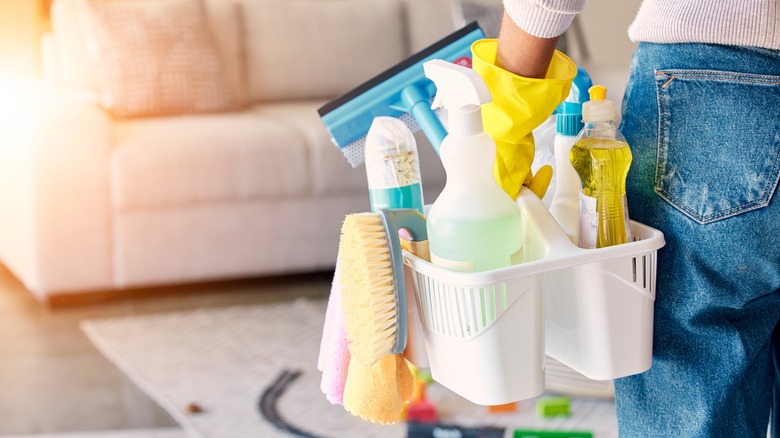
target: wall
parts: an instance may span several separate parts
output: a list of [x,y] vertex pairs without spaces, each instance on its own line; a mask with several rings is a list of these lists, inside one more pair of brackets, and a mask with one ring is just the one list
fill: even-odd
[[[594,82],[606,86],[608,90],[607,97],[616,104],[619,114],[622,105],[622,101],[630,69],[630,59],[637,45],[629,40],[628,29],[638,10],[642,0],[589,0],[585,9],[577,18],[589,55],[587,59],[582,56],[582,52],[576,42],[571,42],[569,53],[573,60],[584,67],[590,74]],[[569,35],[576,35],[575,29],[570,28]]]
[[[627,68],[636,45],[629,40],[627,31],[638,10],[641,0],[622,0],[618,1],[606,0],[589,0],[584,11],[580,14],[578,18],[590,55],[590,59],[581,63],[587,66],[598,69]],[[580,58],[574,60],[580,62]]]

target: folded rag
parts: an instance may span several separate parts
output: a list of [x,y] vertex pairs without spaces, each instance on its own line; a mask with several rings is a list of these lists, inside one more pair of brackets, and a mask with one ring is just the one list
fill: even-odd
[[357,360],[353,360],[348,348],[344,319],[344,309],[342,303],[343,286],[339,273],[345,267],[341,252],[342,248],[340,243],[335,273],[325,319],[317,368],[322,372],[321,389],[332,404],[343,404],[347,411],[366,420],[384,424],[394,423],[401,420],[404,405],[411,399],[413,388],[413,376],[402,354],[387,354],[371,366],[366,366]]
[[342,286],[340,280],[338,259],[333,281],[326,314],[318,362],[318,370],[322,371],[321,389],[331,403],[335,405],[342,405],[350,360],[344,325],[341,297]]
[[354,415],[369,421],[384,424],[388,424],[401,421],[404,404],[412,398],[414,384],[414,379],[410,369],[402,355],[387,354],[371,367],[362,366],[358,361],[351,361],[344,393],[344,408]]

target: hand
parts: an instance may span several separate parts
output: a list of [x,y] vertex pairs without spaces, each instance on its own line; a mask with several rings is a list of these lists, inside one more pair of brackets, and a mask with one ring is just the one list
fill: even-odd
[[530,171],[534,155],[534,144],[531,132],[552,114],[554,110],[569,94],[571,82],[576,75],[576,66],[568,57],[554,50],[545,79],[522,77],[496,65],[498,46],[497,40],[479,40],[472,45],[473,68],[485,81],[492,95],[492,102],[482,106],[484,130],[497,142],[497,158],[494,170],[495,178],[506,192],[515,200],[522,185],[529,186],[540,198],[544,195],[551,179],[551,168],[540,169],[535,179]]

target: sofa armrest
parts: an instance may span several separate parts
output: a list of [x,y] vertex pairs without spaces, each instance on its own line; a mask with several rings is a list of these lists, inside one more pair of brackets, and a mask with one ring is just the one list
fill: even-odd
[[48,294],[110,288],[112,283],[108,173],[108,160],[111,142],[111,121],[99,107],[73,94],[35,84],[23,86],[17,85],[0,100],[0,209],[0,260],[40,299],[45,299]]

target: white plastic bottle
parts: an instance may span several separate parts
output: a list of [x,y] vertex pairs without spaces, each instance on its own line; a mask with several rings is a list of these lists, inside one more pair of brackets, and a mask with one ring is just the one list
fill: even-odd
[[572,242],[577,246],[579,235],[579,197],[581,185],[580,178],[570,162],[570,152],[583,126],[582,117],[582,109],[583,103],[589,100],[588,91],[592,84],[591,78],[582,67],[578,67],[578,72],[573,82],[571,91],[565,102],[558,107],[556,118],[556,134],[553,141],[555,158],[555,191],[549,206],[549,211]]
[[[559,115],[556,124],[556,134],[554,142],[556,169],[556,191],[550,205],[549,210],[552,215],[572,242],[576,245],[578,240],[579,206],[580,178],[570,163],[569,154],[581,127],[581,112],[579,116],[579,124],[571,123],[576,119],[565,112]],[[564,101],[564,111],[574,111],[573,104]]]
[[493,270],[511,265],[522,246],[521,227],[521,213],[518,206],[500,187],[493,176],[493,168],[496,157],[496,143],[483,129],[480,105],[491,101],[490,93],[481,77],[473,70],[440,60],[434,60],[424,63],[425,74],[437,85],[437,94],[434,100],[433,108],[443,107],[447,108],[449,133],[442,143],[440,150],[441,157],[447,176],[445,188],[433,204],[427,216],[428,235],[432,262],[462,272]]

